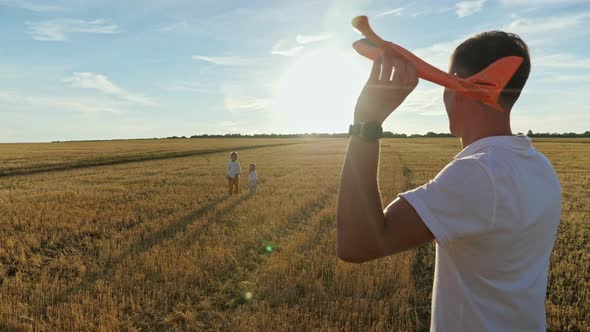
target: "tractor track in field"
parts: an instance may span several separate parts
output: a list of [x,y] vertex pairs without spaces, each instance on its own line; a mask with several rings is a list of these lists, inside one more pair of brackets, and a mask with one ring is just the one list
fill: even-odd
[[[212,306],[216,311],[223,312],[230,310],[234,310],[247,301],[241,291],[241,284],[248,281],[264,263],[275,252],[280,252],[282,246],[281,243],[289,240],[290,236],[300,230],[306,225],[313,221],[314,216],[321,212],[336,193],[336,188],[327,188],[318,197],[302,207],[287,218],[287,222],[273,234],[274,242],[276,249],[270,252],[265,252],[263,248],[258,248],[250,246],[240,248],[240,254],[232,257],[235,264],[231,267],[228,266],[228,270],[235,269],[234,273],[229,273],[225,270],[209,277],[216,281],[208,287],[203,288],[206,293],[218,295],[210,298]],[[200,321],[206,329],[215,329],[216,327],[212,325],[208,318]],[[225,320],[224,324],[230,324],[227,326],[223,325],[225,329],[230,328],[231,322]],[[190,237],[183,240],[187,243],[191,242]]]
[[127,156],[116,158],[89,160],[81,160],[68,163],[50,164],[41,165],[36,167],[28,168],[11,168],[0,170],[0,179],[19,176],[25,176],[43,173],[47,173],[104,166],[109,166],[160,160],[200,156],[207,159],[207,155],[218,153],[227,153],[235,150],[246,151],[263,148],[285,146],[314,143],[314,140],[309,142],[281,143],[250,146],[240,146],[211,150],[195,150],[176,152],[167,152],[135,156]]
[[[314,216],[325,208],[331,197],[336,195],[336,188],[328,188],[322,192],[318,198],[303,207],[287,219],[287,222],[284,227],[275,232],[275,238],[280,241],[299,230],[311,220]],[[258,256],[249,261],[251,265],[244,265],[245,269],[245,272],[254,272],[259,266],[268,256]],[[277,247],[280,249],[280,245]]]

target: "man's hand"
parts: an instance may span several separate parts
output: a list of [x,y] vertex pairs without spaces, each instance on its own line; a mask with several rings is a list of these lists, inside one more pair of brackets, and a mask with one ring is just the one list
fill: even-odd
[[354,113],[354,119],[355,123],[362,122],[375,122],[382,124],[385,120],[405,99],[414,89],[418,83],[418,75],[414,66],[405,60],[397,56],[386,51],[383,56],[374,61],[370,76],[361,93],[357,101]]

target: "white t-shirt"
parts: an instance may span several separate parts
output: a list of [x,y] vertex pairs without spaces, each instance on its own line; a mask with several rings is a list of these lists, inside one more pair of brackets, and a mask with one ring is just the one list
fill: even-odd
[[255,182],[257,179],[257,174],[255,170],[251,172],[249,172],[248,178],[249,182]]
[[432,302],[431,331],[546,331],[545,298],[550,256],[555,240],[561,214],[561,186],[552,165],[543,155],[533,148],[529,138],[525,136],[496,136],[480,139],[464,149],[429,183],[400,195],[412,205],[436,238],[436,260]]
[[231,177],[235,177],[237,175],[241,173],[241,167],[238,161],[231,161],[227,163],[227,170],[226,174]]

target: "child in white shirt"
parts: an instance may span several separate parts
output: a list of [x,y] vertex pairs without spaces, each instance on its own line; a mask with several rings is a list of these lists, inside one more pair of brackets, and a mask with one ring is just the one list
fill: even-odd
[[257,179],[256,166],[253,162],[250,166],[248,178],[248,182],[249,192],[251,195],[255,195],[257,190]]
[[230,154],[231,160],[227,165],[226,177],[228,181],[229,195],[233,193],[238,194],[239,192],[239,177],[241,172],[241,168],[240,164],[237,160],[238,156],[237,152],[233,152]]

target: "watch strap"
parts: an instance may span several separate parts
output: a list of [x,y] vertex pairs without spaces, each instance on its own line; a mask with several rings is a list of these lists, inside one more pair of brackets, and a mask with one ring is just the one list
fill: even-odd
[[349,134],[353,136],[357,136],[362,137],[369,140],[377,140],[383,137],[383,130],[381,124],[374,122],[359,122],[361,123],[356,123],[349,126]]

